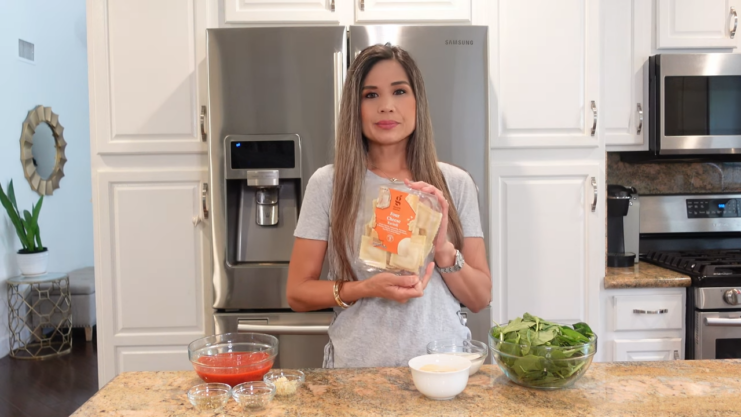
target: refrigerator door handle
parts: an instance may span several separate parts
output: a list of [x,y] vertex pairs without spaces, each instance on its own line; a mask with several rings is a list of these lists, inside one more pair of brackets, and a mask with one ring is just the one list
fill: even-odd
[[343,52],[334,52],[334,113],[335,129],[337,129],[339,120],[341,101],[342,92],[344,81],[344,65]]
[[328,334],[329,325],[278,325],[252,324],[255,320],[239,320],[238,327],[238,332],[256,332],[274,335],[324,335]]

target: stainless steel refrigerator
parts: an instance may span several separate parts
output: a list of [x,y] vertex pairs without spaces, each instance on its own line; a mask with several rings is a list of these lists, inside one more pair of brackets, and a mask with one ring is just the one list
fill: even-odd
[[[285,298],[288,265],[293,241],[293,234],[307,182],[315,170],[332,162],[337,118],[343,81],[349,63],[366,46],[390,42],[407,50],[421,68],[427,91],[439,160],[461,166],[470,173],[479,189],[479,202],[485,236],[488,244],[489,183],[488,179],[487,28],[474,26],[383,26],[208,29],[207,37],[208,106],[202,109],[204,128],[209,140],[211,221],[214,265],[213,273],[215,321],[215,333],[255,331],[279,336],[280,348],[276,366],[298,368],[321,366],[324,346],[328,340],[327,329],[333,315],[331,310],[306,313],[292,312]],[[489,308],[475,314],[464,309],[474,339],[486,341],[490,322]]]

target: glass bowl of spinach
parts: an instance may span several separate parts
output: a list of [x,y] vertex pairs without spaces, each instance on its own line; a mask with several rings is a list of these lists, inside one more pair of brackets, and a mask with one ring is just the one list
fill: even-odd
[[502,326],[496,326],[491,329],[489,336],[489,342],[493,357],[500,368],[509,379],[515,383],[527,387],[543,389],[557,389],[567,387],[573,384],[587,371],[597,350],[597,337],[586,323],[577,323],[572,326],[552,323],[526,313],[521,318],[517,318]]

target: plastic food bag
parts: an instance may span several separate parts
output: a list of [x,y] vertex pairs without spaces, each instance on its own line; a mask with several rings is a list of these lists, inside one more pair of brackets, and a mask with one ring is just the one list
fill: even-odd
[[403,182],[390,182],[379,187],[374,199],[368,203],[371,207],[370,214],[365,216],[363,230],[360,240],[357,260],[366,272],[390,272],[406,275],[414,274],[423,277],[427,265],[435,257],[432,250],[442,218],[442,210],[435,196],[408,188]]

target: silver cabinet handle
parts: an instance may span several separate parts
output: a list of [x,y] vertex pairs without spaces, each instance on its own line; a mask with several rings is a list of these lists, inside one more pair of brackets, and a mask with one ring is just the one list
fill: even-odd
[[360,11],[364,11],[365,7],[365,0],[359,0],[359,5]]
[[679,360],[679,354],[678,350],[674,350],[673,355],[674,353],[674,360]]
[[335,12],[335,0],[331,0],[330,5],[330,10],[331,12]]
[[266,325],[248,324],[238,323],[238,332],[256,332],[274,335],[324,335],[328,334],[329,325],[298,325],[294,326],[284,325]]
[[596,129],[597,125],[597,120],[598,116],[597,109],[595,101],[591,101],[591,108],[593,112],[593,125],[591,129],[591,136],[595,136]]
[[668,313],[668,309],[653,310],[648,310],[634,309],[633,312],[635,314],[666,314]]
[[591,207],[591,211],[595,213],[598,199],[598,191],[596,179],[595,177],[591,177],[591,184],[593,188],[594,192],[594,197],[593,202]]
[[201,106],[200,120],[200,124],[201,136],[203,142],[207,142],[207,135],[205,127],[207,111],[206,106]]
[[209,187],[207,183],[203,183],[202,186],[202,216],[204,220],[209,218],[209,211],[207,203]]
[[637,110],[638,114],[639,122],[637,129],[637,134],[641,134],[644,115],[643,117],[643,112],[641,103],[637,103]]
[[741,318],[705,318],[706,324],[710,326],[741,326]]
[[733,18],[733,27],[730,31],[730,39],[734,39],[736,32],[738,24],[738,17],[737,12],[736,12],[734,7],[730,7],[730,13]]

